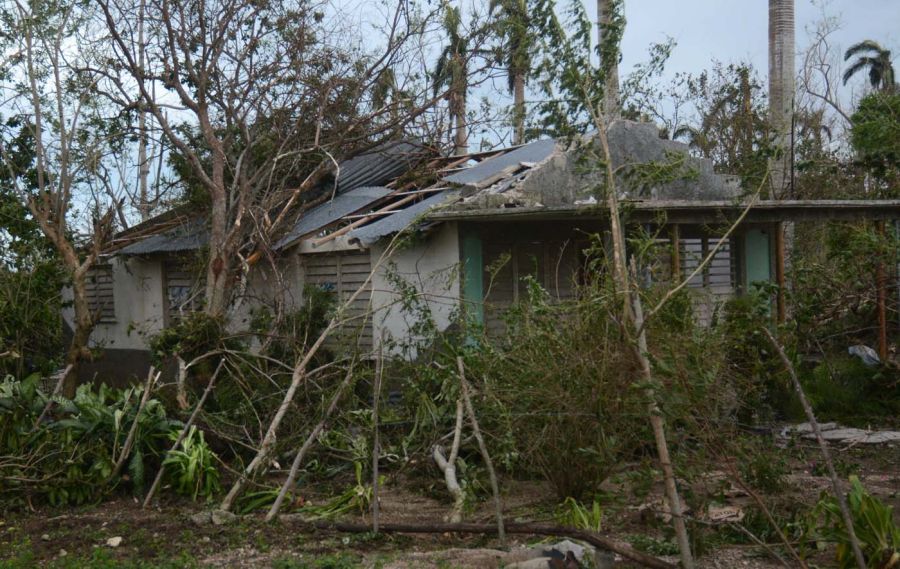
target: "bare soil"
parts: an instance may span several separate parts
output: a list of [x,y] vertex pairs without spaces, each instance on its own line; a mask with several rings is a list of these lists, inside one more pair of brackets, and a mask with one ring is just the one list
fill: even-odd
[[[525,548],[542,542],[517,535],[503,550],[494,538],[452,535],[396,535],[344,534],[333,532],[304,533],[289,523],[264,524],[261,514],[247,515],[228,525],[198,524],[190,518],[204,506],[167,497],[159,507],[143,511],[137,499],[119,497],[97,505],[64,509],[41,508],[31,512],[5,512],[0,519],[0,568],[41,566],[64,567],[269,567],[288,568],[411,567],[436,568],[461,567],[499,567],[519,559]],[[609,536],[644,549],[668,545],[664,515],[653,503],[661,503],[658,487],[642,500],[627,495],[629,490],[610,484],[614,498],[604,508],[604,530]],[[857,473],[869,491],[900,511],[900,445],[881,445],[834,450],[843,473]],[[803,442],[785,451],[789,458],[790,473],[784,488],[773,501],[776,516],[781,505],[813,506],[821,492],[830,489],[814,447]],[[441,521],[449,506],[409,480],[389,479],[382,496],[382,521],[389,522],[423,523]],[[507,519],[518,521],[551,521],[558,500],[544,483],[503,480],[504,502]],[[768,568],[781,566],[763,546],[710,539],[698,563],[702,568]],[[740,492],[723,492],[719,506],[748,510],[753,507],[751,498]],[[477,504],[466,521],[491,522],[490,503]],[[822,567],[830,566],[833,552],[826,550],[815,555],[814,562]],[[674,562],[678,559],[663,547],[663,551],[648,551]],[[786,552],[778,543],[771,543],[771,549],[786,557]],[[122,537],[118,547],[108,546],[108,539]],[[618,559],[614,567],[634,567]],[[722,476],[716,471],[710,473],[711,480]]]

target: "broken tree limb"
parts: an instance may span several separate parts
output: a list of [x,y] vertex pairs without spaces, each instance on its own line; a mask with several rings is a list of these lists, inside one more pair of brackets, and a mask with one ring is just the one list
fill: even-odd
[[456,474],[456,462],[460,445],[463,422],[463,403],[461,395],[456,402],[456,417],[451,448],[449,456],[445,458],[441,446],[436,444],[433,449],[433,457],[437,465],[444,475],[445,483],[449,492],[454,499],[454,505],[448,519],[451,523],[457,523],[461,521],[465,495],[459,484]]
[[372,267],[368,276],[350,296],[339,307],[336,315],[332,318],[301,360],[295,365],[291,381],[254,457],[234,483],[228,493],[219,506],[220,510],[229,511],[250,479],[255,476],[270,458],[275,446],[277,432],[288,410],[299,387],[307,376],[307,367],[330,334],[340,326],[343,321],[342,314],[369,285],[374,275],[384,261],[392,255],[397,245],[399,234],[386,247],[384,252],[378,260]]
[[373,472],[372,487],[373,494],[372,501],[372,508],[373,530],[376,535],[379,531],[380,514],[379,493],[379,469],[380,447],[379,420],[379,405],[384,363],[383,362],[383,336],[382,341],[379,345],[374,381],[373,392],[373,427],[372,472]]
[[283,484],[280,491],[265,518],[268,523],[277,515],[286,496],[295,483],[301,466],[306,455],[325,428],[327,422],[336,409],[340,398],[353,379],[354,366],[352,361],[345,377],[334,394],[322,418],[310,433],[297,453],[293,461],[287,478]]
[[866,569],[867,565],[855,532],[852,517],[846,499],[833,463],[829,447],[823,436],[811,405],[808,400],[791,361],[787,356],[783,348],[768,328],[763,327],[763,330],[788,372],[789,376],[815,436],[827,466],[832,485],[833,491],[838,502],[847,531],[852,550],[859,569]]
[[660,462],[663,471],[666,494],[673,523],[681,554],[682,566],[686,569],[690,569],[694,567],[690,544],[677,487],[665,432],[665,428],[662,413],[656,401],[656,393],[655,380],[652,373],[648,356],[648,349],[644,325],[642,305],[639,293],[635,292],[633,296],[634,324],[638,334],[636,354],[639,360],[643,377],[646,382],[653,387],[648,387],[648,412]]
[[[170,449],[166,453],[165,457],[177,450],[187,435],[215,384],[218,375],[225,362],[223,357],[219,362],[205,389],[188,420],[184,425]],[[142,508],[147,508],[149,505],[160,485],[165,473],[165,463],[164,459],[142,504]]]
[[[629,546],[594,532],[566,527],[533,523],[511,523],[506,525],[505,531],[510,534],[517,534],[567,537],[583,541],[597,548],[615,553],[630,561],[652,569],[676,569],[675,565],[636,550]],[[424,523],[418,524],[386,523],[381,525],[381,531],[387,533],[441,533],[496,534],[497,526],[493,524],[455,523]],[[280,516],[281,521],[301,530],[330,530],[351,533],[370,533],[373,527],[367,524],[334,522],[325,520],[317,521],[306,520],[292,515]]]
[[461,392],[468,415],[472,425],[473,431],[488,472],[492,490],[494,501],[498,537],[502,545],[505,545],[506,539],[499,486],[495,470],[480,429],[474,410],[470,395],[468,382],[465,377],[464,363],[462,357],[458,355],[457,360],[461,386]]
[[64,369],[59,376],[58,380],[42,411],[35,422],[32,431],[37,429],[53,405],[53,397],[58,396],[61,392],[66,378],[72,370],[72,364],[68,364]]
[[129,455],[134,442],[141,415],[148,401],[153,388],[161,373],[156,371],[155,368],[151,367],[148,376],[145,388],[136,411],[134,419],[120,453],[120,455],[108,479],[111,480],[116,478],[120,473]]

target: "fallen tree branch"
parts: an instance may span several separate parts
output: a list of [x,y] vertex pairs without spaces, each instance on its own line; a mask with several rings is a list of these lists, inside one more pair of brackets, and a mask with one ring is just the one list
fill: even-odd
[[475,415],[474,409],[469,392],[469,387],[468,382],[465,377],[464,362],[462,357],[458,355],[457,360],[461,386],[461,393],[472,425],[473,431],[488,472],[494,500],[498,536],[502,545],[505,545],[506,539],[499,486],[495,470]]
[[[65,379],[72,370],[72,364],[68,364],[59,376],[58,380],[41,413],[38,417],[33,427],[32,432],[37,429],[51,408],[54,402],[53,398],[57,396],[61,393]],[[4,352],[4,354],[0,354],[2,356],[10,352]]]
[[[225,358],[221,359],[205,389],[188,420],[183,427],[171,448],[167,451],[166,456],[178,449],[195,421],[207,398],[212,390],[218,375],[225,361]],[[163,478],[165,471],[165,462],[163,461],[145,498],[142,504],[142,508],[147,508],[155,494]]]
[[382,384],[384,366],[383,355],[383,344],[384,340],[383,335],[378,347],[378,356],[377,356],[373,390],[373,432],[372,465],[372,512],[373,530],[375,534],[379,533],[380,521],[380,513],[379,492],[380,488],[379,479],[379,462],[381,449],[379,427],[380,395]]
[[161,374],[151,367],[148,376],[145,388],[135,414],[135,417],[120,453],[120,455],[108,479],[111,480],[116,478],[121,471],[131,451],[135,438],[141,415],[148,401],[154,385],[159,378]]
[[354,377],[354,363],[351,362],[344,379],[334,394],[322,418],[310,433],[297,453],[294,459],[288,476],[282,486],[280,491],[265,518],[268,523],[277,515],[286,496],[296,481],[300,468],[306,455],[325,428],[327,422],[336,409],[340,398]]
[[[620,543],[594,532],[575,528],[533,523],[511,523],[506,525],[505,529],[508,534],[518,534],[566,537],[583,541],[597,548],[615,553],[631,561],[652,569],[676,569],[676,565],[636,550],[630,546]],[[424,523],[420,524],[398,523],[382,523],[379,530],[384,533],[459,533],[496,535],[498,527],[494,524],[456,523]],[[368,524],[335,522],[324,520],[305,520],[297,514],[280,515],[281,522],[289,523],[295,528],[308,531],[321,530],[330,530],[351,533],[372,533],[372,526]]]
[[822,435],[812,407],[808,400],[791,361],[787,356],[782,346],[768,329],[763,326],[763,330],[788,372],[789,376],[815,436],[827,466],[832,485],[833,491],[838,502],[847,531],[851,547],[859,569],[866,569],[867,565],[855,532],[852,518],[840,481],[836,472],[827,442]]
[[437,444],[433,447],[433,459],[444,475],[445,481],[448,491],[454,497],[454,506],[447,520],[453,523],[460,522],[465,499],[465,495],[459,484],[456,474],[456,462],[460,445],[463,420],[463,403],[461,395],[456,402],[456,418],[451,448],[449,456],[445,458],[441,446]]

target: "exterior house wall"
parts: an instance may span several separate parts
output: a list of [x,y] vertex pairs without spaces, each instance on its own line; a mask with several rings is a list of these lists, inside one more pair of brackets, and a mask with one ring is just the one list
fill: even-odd
[[[375,341],[377,347],[383,333],[386,341],[400,342],[422,340],[413,333],[420,317],[416,312],[405,310],[401,303],[402,296],[394,283],[396,278],[400,278],[419,294],[420,306],[429,312],[438,330],[446,330],[454,321],[460,307],[460,244],[457,223],[443,223],[411,247],[396,251],[380,264],[372,280],[372,305]],[[383,241],[371,247],[370,251],[373,268],[377,265],[389,243]],[[415,358],[415,348],[405,354]]]
[[[107,260],[112,269],[114,312],[112,320],[105,318],[95,326],[90,342],[91,347],[111,349],[134,350],[146,350],[146,335],[152,335],[163,328],[164,305],[161,263],[157,260],[147,260],[134,257],[112,257]],[[74,310],[70,306],[63,309],[63,318],[69,328],[73,328]],[[67,288],[62,292],[64,301],[72,300],[72,290]]]
[[[90,339],[90,347],[103,349],[102,356],[96,360],[84,362],[78,367],[78,376],[83,383],[99,379],[110,385],[123,387],[136,378],[144,378],[151,364],[150,352],[147,347],[147,338],[163,328],[165,308],[162,265],[160,261],[131,257],[112,257],[104,261],[111,265],[114,309],[112,317],[104,317],[95,327]],[[73,329],[73,308],[63,308],[63,319],[69,330]],[[72,290],[67,288],[62,291],[63,301],[72,300]]]

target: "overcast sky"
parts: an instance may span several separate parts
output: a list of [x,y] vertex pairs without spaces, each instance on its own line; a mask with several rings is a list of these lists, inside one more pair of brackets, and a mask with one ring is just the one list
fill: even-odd
[[[635,63],[647,60],[647,45],[664,41],[668,35],[676,40],[677,46],[666,67],[666,76],[679,72],[698,72],[709,67],[714,58],[726,63],[749,60],[764,80],[767,73],[768,0],[625,0],[627,24],[622,46],[623,58],[622,74],[627,73]],[[795,0],[796,36],[797,51],[802,51],[809,43],[806,30],[823,19],[823,12],[829,16],[838,16],[842,28],[833,36],[840,51],[863,39],[872,39],[893,51],[896,56],[900,50],[900,0]],[[587,0],[591,15],[595,14],[596,3]]]

